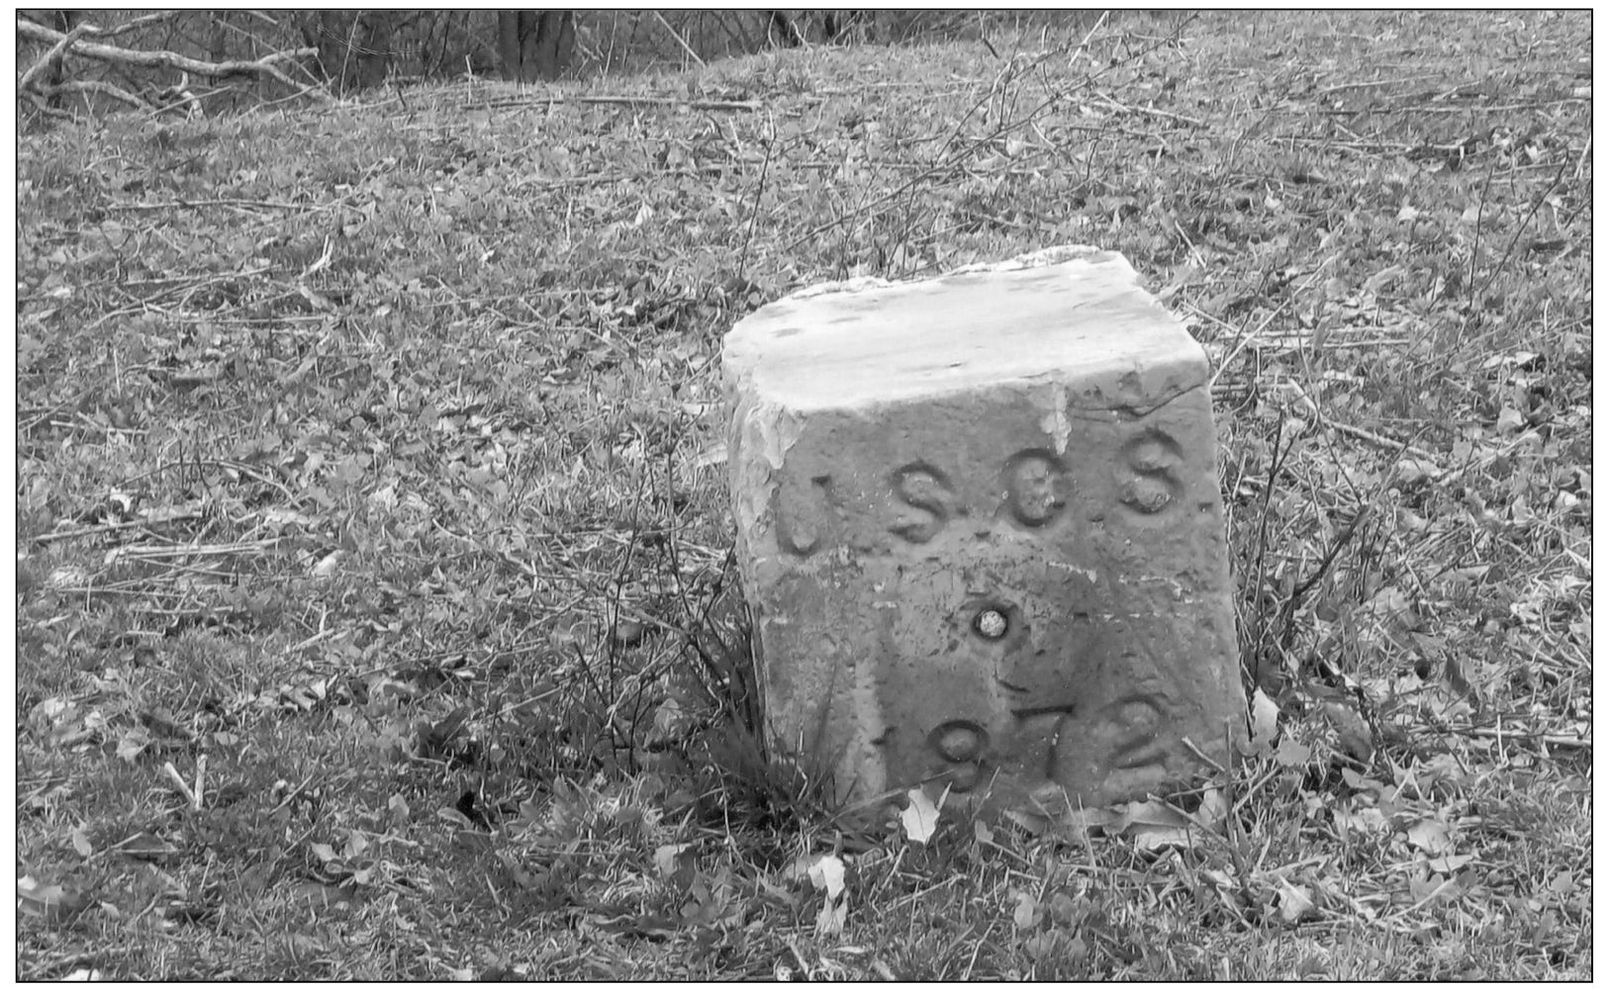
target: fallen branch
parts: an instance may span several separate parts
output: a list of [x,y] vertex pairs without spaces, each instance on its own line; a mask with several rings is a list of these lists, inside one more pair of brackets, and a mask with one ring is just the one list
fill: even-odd
[[141,110],[149,110],[153,108],[150,102],[113,84],[95,80],[73,80],[54,85],[35,84],[30,91],[19,87],[19,92],[31,92],[47,98],[66,93],[96,93],[107,96]]
[[[100,61],[147,68],[169,68],[205,78],[218,78],[239,75],[250,75],[270,78],[296,90],[298,96],[307,96],[320,101],[330,101],[330,97],[317,87],[298,84],[277,67],[276,63],[318,55],[316,49],[304,48],[272,53],[254,61],[240,60],[208,62],[164,50],[143,51],[75,39],[19,16],[17,20],[18,37],[58,46],[73,54]],[[73,30],[89,34],[102,34],[99,30],[83,25]]]
[[1484,736],[1503,741],[1513,741],[1538,742],[1550,747],[1569,749],[1592,750],[1592,740],[1578,737],[1510,729],[1498,727],[1472,725],[1451,727],[1450,732],[1473,736]]
[[85,34],[93,37],[105,39],[124,34],[135,29],[171,19],[182,11],[176,10],[168,10],[140,16],[109,29],[103,29],[87,24],[79,25]]
[[763,105],[756,101],[738,101],[687,99],[649,96],[579,95],[555,95],[540,97],[500,100],[464,105],[464,110],[488,110],[563,103],[668,106],[684,106],[696,110],[758,111]]
[[[26,71],[18,83],[19,92],[37,87],[39,78],[53,65],[58,63],[64,52],[84,34],[88,26],[81,24],[72,28],[70,32],[64,35],[32,66]],[[19,19],[19,24],[24,23]]]

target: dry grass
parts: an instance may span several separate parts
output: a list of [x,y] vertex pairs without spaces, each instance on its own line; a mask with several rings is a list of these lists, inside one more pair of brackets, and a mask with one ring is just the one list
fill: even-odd
[[[17,709],[19,976],[190,979],[697,978],[982,979],[1588,978],[1590,974],[1589,112],[1573,74],[1590,38],[1584,14],[1275,14],[1141,19],[971,43],[757,55],[696,71],[519,92],[501,86],[420,90],[326,110],[191,122],[114,121],[27,134],[19,158]],[[923,846],[905,839],[891,810],[824,810],[813,773],[763,754],[725,506],[715,352],[732,321],[793,286],[856,275],[914,276],[1069,240],[1121,249],[1192,325],[1214,359],[1248,688],[1275,731],[1240,762],[1183,793],[1079,822],[947,823]],[[844,891],[826,901],[809,872],[826,855],[845,868]],[[587,103],[601,91],[655,101]],[[692,110],[690,98],[755,108]]]

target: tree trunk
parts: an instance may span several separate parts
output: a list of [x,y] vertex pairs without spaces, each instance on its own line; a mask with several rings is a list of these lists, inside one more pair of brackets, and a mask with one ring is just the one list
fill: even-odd
[[395,12],[384,10],[327,10],[316,11],[314,19],[304,22],[303,32],[306,43],[317,48],[320,66],[333,91],[339,94],[352,89],[363,89],[383,84],[390,62],[390,45]]
[[[52,94],[47,101],[48,107],[59,108],[61,104],[61,96],[53,90],[65,81],[65,72],[64,59],[58,57],[50,67],[44,82],[51,88]],[[69,32],[83,19],[83,11],[72,9],[57,9],[52,12],[52,24],[56,30],[64,34]]]
[[767,11],[767,24],[766,33],[769,43],[775,47],[797,47],[804,41],[804,35],[791,16],[785,10],[771,9]]
[[575,30],[573,14],[568,10],[555,11],[503,10],[498,12],[497,31],[497,47],[502,61],[504,78],[523,82],[558,79],[572,58],[575,45]]

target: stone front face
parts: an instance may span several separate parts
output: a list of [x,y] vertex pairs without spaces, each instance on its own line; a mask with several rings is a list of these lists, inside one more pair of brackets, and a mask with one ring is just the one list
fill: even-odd
[[994,805],[1101,803],[1137,796],[1199,768],[1181,737],[1213,756],[1244,727],[1205,357],[1178,322],[1141,290],[1129,265],[1119,255],[1083,250],[1056,264],[968,272],[931,281],[785,299],[743,320],[725,341],[724,373],[732,406],[729,458],[741,573],[754,613],[767,719],[776,746],[832,773],[839,797],[864,799],[929,780],[949,780],[953,795]]

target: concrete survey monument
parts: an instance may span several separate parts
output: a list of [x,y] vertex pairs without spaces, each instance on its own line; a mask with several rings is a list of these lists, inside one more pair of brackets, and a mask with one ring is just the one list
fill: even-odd
[[837,798],[863,800],[925,782],[950,784],[948,804],[1055,809],[1139,797],[1204,767],[1183,738],[1211,757],[1245,732],[1206,356],[1177,320],[1140,287],[1134,269],[1117,253],[1070,245],[917,283],[862,281],[807,289],[747,316],[724,339],[723,370],[730,410],[729,465],[740,574],[751,609],[771,745],[830,771]]

